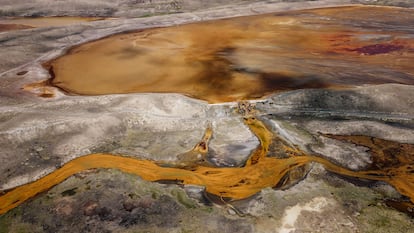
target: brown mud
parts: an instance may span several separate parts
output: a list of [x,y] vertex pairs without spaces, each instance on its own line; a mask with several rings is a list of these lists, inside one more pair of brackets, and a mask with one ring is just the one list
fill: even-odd
[[[261,143],[251,154],[243,167],[216,167],[208,163],[205,157],[208,151],[208,143],[213,133],[212,129],[208,127],[202,140],[190,152],[177,156],[177,163],[155,161],[105,154],[92,154],[77,158],[67,163],[55,171],[38,180],[5,192],[0,198],[0,214],[5,213],[38,194],[47,190],[75,174],[89,169],[100,168],[107,168],[118,169],[127,173],[135,174],[148,181],[170,181],[182,184],[191,184],[205,186],[205,191],[209,196],[218,197],[222,200],[236,200],[248,198],[266,187],[276,187],[282,189],[296,180],[304,178],[308,169],[302,169],[313,162],[321,163],[327,170],[340,175],[370,180],[387,182],[403,195],[408,197],[411,201],[407,203],[401,202],[389,202],[394,208],[412,207],[414,202],[414,164],[411,154],[413,145],[399,143],[363,136],[344,136],[328,135],[326,136],[340,140],[345,140],[369,148],[374,162],[378,163],[380,167],[372,166],[368,170],[358,171],[353,171],[340,166],[321,157],[309,155],[283,142],[281,148],[288,156],[284,158],[269,157],[269,148],[273,142],[284,141],[272,133],[261,121],[254,117],[247,117],[244,122],[257,137]],[[398,161],[391,164],[386,163],[385,151],[393,150],[400,147],[400,151],[390,152]]]
[[11,24],[13,23],[8,24],[0,23],[0,32],[16,30],[28,29],[33,28],[33,27],[25,25],[17,24]]
[[395,83],[413,85],[414,36],[409,30],[414,19],[414,10],[401,8],[362,6],[352,6],[295,11],[282,13],[243,17],[190,24],[164,28],[149,29],[115,35],[74,47],[64,55],[44,64],[45,68],[51,71],[52,79],[51,84],[73,94],[88,95],[147,92],[154,93],[180,93],[212,103],[261,98],[269,94],[282,91],[309,88],[340,88],[372,84]]

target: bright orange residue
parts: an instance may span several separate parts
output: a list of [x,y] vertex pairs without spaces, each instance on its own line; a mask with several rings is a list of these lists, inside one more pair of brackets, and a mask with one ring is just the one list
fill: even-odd
[[0,197],[0,214],[5,213],[37,194],[45,191],[74,174],[88,169],[99,168],[111,168],[137,175],[148,181],[159,181],[164,180],[179,181],[185,184],[203,185],[207,193],[216,195],[223,198],[243,199],[253,195],[266,187],[276,187],[293,170],[304,166],[311,162],[317,162],[323,164],[327,170],[343,175],[360,178],[387,182],[392,185],[402,194],[409,197],[414,203],[414,166],[411,159],[409,163],[399,163],[394,166],[385,168],[381,170],[357,171],[348,170],[320,157],[310,156],[293,147],[287,148],[288,158],[283,159],[271,157],[266,157],[270,145],[273,139],[282,140],[275,137],[265,126],[261,121],[253,117],[248,117],[245,122],[260,141],[260,145],[252,154],[244,167],[234,168],[212,167],[205,163],[198,164],[203,161],[203,157],[208,149],[206,146],[212,132],[208,127],[202,141],[191,151],[203,154],[200,158],[193,161],[194,166],[184,166],[173,164],[161,164],[154,161],[104,154],[92,154],[74,159],[50,174],[34,182],[15,188]]

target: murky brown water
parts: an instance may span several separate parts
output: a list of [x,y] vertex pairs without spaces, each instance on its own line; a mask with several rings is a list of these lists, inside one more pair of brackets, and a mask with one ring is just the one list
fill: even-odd
[[32,28],[48,27],[55,26],[65,26],[78,23],[100,20],[104,18],[84,17],[43,17],[33,18],[18,18],[4,19],[0,19],[0,32],[4,31],[17,30]]
[[52,84],[70,93],[85,95],[95,95],[117,93],[156,92],[182,93],[197,98],[207,100],[212,103],[257,98],[279,91],[308,88],[336,88],[369,84],[392,83],[414,84],[414,35],[412,26],[414,22],[414,10],[410,9],[381,7],[353,6],[349,7],[308,10],[229,19],[164,28],[151,29],[111,36],[107,38],[81,45],[70,50],[67,54],[52,61],[45,65],[50,70],[54,77]]

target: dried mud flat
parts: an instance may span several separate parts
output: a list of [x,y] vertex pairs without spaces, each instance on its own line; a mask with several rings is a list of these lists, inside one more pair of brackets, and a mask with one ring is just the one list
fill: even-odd
[[[312,10],[316,8],[338,5],[336,1],[288,2],[253,2],[242,4],[233,2],[231,6],[216,5],[211,9],[153,17],[106,20],[69,25],[0,32],[1,53],[0,96],[0,189],[0,232],[374,232],[410,232],[413,222],[414,90],[412,86],[413,74],[413,15],[410,8],[353,6],[336,13],[335,8]],[[104,43],[121,37],[140,48],[133,50],[114,44],[113,49],[121,48],[121,55],[147,64],[137,73],[150,72],[149,79],[164,66],[150,67],[165,56],[164,68],[188,65],[188,73],[167,70],[191,80],[199,74],[228,78],[231,82],[214,83],[196,94],[175,89],[154,93],[80,93],[63,85],[56,68],[82,72],[67,75],[77,76],[89,72],[92,77],[100,76],[86,65],[101,67],[115,65],[110,61],[96,64],[94,59],[63,61],[68,57],[90,52],[95,43]],[[233,19],[198,24],[194,22],[255,14],[272,13],[274,18],[250,17],[244,25],[242,17],[235,20],[244,30],[229,26]],[[285,86],[311,76],[324,81],[324,86],[311,86],[314,80]],[[228,86],[252,87],[235,94]],[[208,27],[224,22],[225,26],[215,32]],[[285,37],[276,34],[262,24],[276,27]],[[262,78],[275,79],[267,90]],[[102,80],[85,87],[98,89]],[[407,6],[403,1],[393,1],[394,5]],[[110,35],[125,31],[136,31],[130,34]],[[86,83],[89,75],[77,77]],[[258,29],[266,32],[255,37]],[[330,24],[324,32],[322,23]],[[262,76],[277,71],[279,75]],[[109,51],[106,56],[110,57],[117,53]],[[159,92],[147,88],[142,92]],[[187,36],[199,31],[198,37]],[[212,70],[202,68],[209,63]],[[94,15],[101,17],[110,17],[115,15]],[[276,92],[278,82],[283,87]],[[237,82],[244,78],[251,82]],[[170,28],[152,29],[174,25]]]

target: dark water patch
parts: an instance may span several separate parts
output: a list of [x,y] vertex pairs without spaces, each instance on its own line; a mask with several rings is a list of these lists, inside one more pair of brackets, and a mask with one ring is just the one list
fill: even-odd
[[28,73],[28,71],[21,71],[17,73],[15,73],[19,76],[20,76],[24,75]]
[[389,206],[408,215],[412,217],[414,217],[414,205],[413,203],[406,200],[386,200],[385,202],[387,206]]
[[76,188],[69,189],[62,192],[61,195],[65,197],[66,196],[72,196],[76,194],[77,188],[75,187]]
[[287,90],[306,89],[325,88],[333,86],[317,77],[310,76],[298,77],[294,77],[282,74],[274,73],[260,73],[259,75],[262,82],[267,92],[278,90]]
[[369,45],[354,49],[348,49],[348,51],[354,51],[364,55],[374,55],[388,53],[401,50],[404,49],[404,46],[400,45],[386,44],[372,44],[374,45]]

